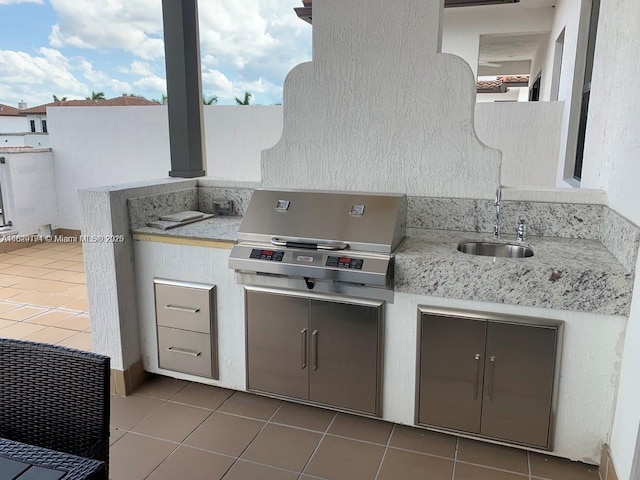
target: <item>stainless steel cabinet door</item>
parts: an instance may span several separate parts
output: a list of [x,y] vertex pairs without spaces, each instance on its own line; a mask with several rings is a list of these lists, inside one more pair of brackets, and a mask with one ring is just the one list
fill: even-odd
[[261,292],[246,291],[248,388],[302,399],[308,399],[308,368],[307,364],[308,330],[308,299]]
[[424,313],[421,316],[421,339],[419,393],[419,410],[418,419],[419,423],[474,433],[479,433],[482,404],[482,383],[484,368],[485,341],[487,322],[482,320],[466,319],[449,316],[432,315]]
[[487,342],[486,365],[481,433],[488,436],[536,446],[547,447],[549,442],[549,431],[554,375],[557,329],[504,323],[491,322],[488,327]]
[[381,307],[376,307],[315,300],[310,300],[310,400],[325,404],[373,414],[381,415],[379,395],[380,389],[378,368],[381,352],[380,338],[382,318]]

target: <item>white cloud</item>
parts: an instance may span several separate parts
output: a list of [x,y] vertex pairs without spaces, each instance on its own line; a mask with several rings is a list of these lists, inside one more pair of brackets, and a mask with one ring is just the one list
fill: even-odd
[[151,64],[147,62],[137,61],[139,60],[134,60],[129,67],[124,67],[120,66],[116,68],[117,71],[123,73],[127,74],[131,74],[141,76],[154,76],[153,68]]
[[164,45],[160,36],[162,32],[162,17],[161,2],[157,0],[138,0],[134,1],[118,0],[103,1],[83,0],[50,0],[52,5],[58,16],[58,23],[53,26],[49,38],[51,45],[58,48],[69,46],[90,49],[121,49],[132,53],[141,58],[149,60],[162,57],[164,53]]
[[166,81],[165,79],[154,75],[144,77],[132,83],[137,90],[148,92],[153,92],[159,96],[167,93]]
[[84,78],[90,86],[91,90],[97,91],[99,90],[106,89],[122,93],[131,93],[131,87],[128,83],[112,78],[105,73],[94,69],[92,64],[85,60],[81,60],[79,66]]
[[51,101],[52,94],[78,98],[84,96],[87,91],[87,87],[84,83],[74,76],[69,60],[57,50],[42,47],[36,57],[24,52],[5,50],[0,50],[0,77],[4,86],[2,96],[3,100],[14,98],[14,102],[23,98],[33,105]]

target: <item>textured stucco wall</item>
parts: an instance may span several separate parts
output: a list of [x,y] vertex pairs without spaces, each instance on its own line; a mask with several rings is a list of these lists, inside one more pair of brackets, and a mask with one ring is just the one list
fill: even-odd
[[[114,185],[166,177],[170,167],[167,107],[144,107],[69,107],[49,109],[49,128],[56,172],[55,177],[59,198],[61,227],[80,229],[80,206],[78,202],[78,190],[105,185]],[[260,157],[262,149],[273,146],[282,133],[282,106],[204,106],[207,175],[212,178],[251,181],[260,181]]]
[[54,164],[50,150],[37,152],[0,153],[5,159],[5,164],[0,165],[0,179],[5,209],[5,220],[13,222],[13,229],[17,230],[20,235],[27,235],[36,233],[36,227],[47,224],[51,224],[55,227],[58,223],[58,210],[56,186],[54,182]]
[[501,184],[509,186],[534,187],[555,187],[560,137],[560,131],[564,106],[562,102],[519,102],[517,103],[506,103],[476,104],[475,124],[478,137],[486,144],[502,151]]
[[[608,194],[610,207],[640,225],[640,205],[638,201],[638,181],[640,177],[640,125],[637,120],[640,109],[640,94],[635,81],[640,75],[640,65],[636,55],[640,48],[640,36],[637,29],[640,24],[640,2],[633,0],[602,0],[596,46],[583,169],[582,187],[604,188]],[[615,420],[611,437],[612,457],[620,480],[630,479],[635,454],[636,463],[640,461],[640,446],[637,442],[640,419],[640,377],[638,373],[640,358],[640,282],[636,281],[630,317],[627,330]]]
[[280,143],[262,154],[262,178],[264,187],[284,187],[401,192],[414,195],[478,198],[491,198],[500,180],[500,152],[486,147],[475,136],[473,119],[475,96],[475,82],[470,68],[464,60],[452,55],[439,54],[440,24],[443,8],[440,2],[390,2],[386,0],[326,0],[314,6],[313,61],[294,68],[284,83],[284,130]]
[[122,243],[84,243],[83,248],[93,347],[94,351],[110,356],[112,368],[120,370],[127,369],[140,359],[140,349],[138,328],[137,299],[133,258],[133,242],[130,231],[127,199],[195,187],[196,180],[167,179],[144,183],[82,190],[79,193],[82,216],[81,231],[87,235],[123,235],[126,240]]

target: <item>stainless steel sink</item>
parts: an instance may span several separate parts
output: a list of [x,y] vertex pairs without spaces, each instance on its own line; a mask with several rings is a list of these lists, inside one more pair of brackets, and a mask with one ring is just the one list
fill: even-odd
[[457,250],[467,254],[496,257],[511,258],[521,258],[532,257],[534,254],[533,249],[529,246],[517,244],[492,242],[471,242],[462,242],[458,244]]

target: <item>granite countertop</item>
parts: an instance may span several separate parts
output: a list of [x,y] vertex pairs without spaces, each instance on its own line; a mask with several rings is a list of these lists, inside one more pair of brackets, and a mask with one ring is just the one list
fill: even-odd
[[[526,243],[534,249],[534,256],[522,259],[493,258],[466,254],[456,251],[457,244],[461,241],[494,240],[491,235],[466,232],[409,229],[407,241],[397,250],[395,264],[395,291],[401,292],[480,301],[619,315],[628,315],[632,296],[633,277],[599,241],[548,237],[530,237]],[[503,242],[514,240],[506,237]]]
[[204,240],[230,242],[235,242],[237,238],[237,232],[243,217],[239,216],[215,216],[215,217],[166,230],[163,230],[151,227],[143,227],[135,229],[131,232],[135,235],[149,235],[198,240]]
[[[634,275],[624,268],[598,240],[569,239],[550,237],[530,237],[526,243],[534,249],[534,257],[522,259],[495,258],[464,254],[455,250],[460,241],[494,240],[491,235],[468,232],[418,229],[408,229],[406,240],[395,253],[395,292],[428,295],[450,298],[617,315],[629,315]],[[134,229],[133,234],[217,242],[235,242],[242,216],[219,216],[165,231],[149,227]],[[506,237],[503,242],[514,240]]]

